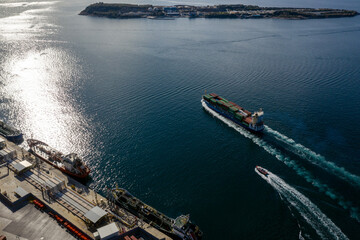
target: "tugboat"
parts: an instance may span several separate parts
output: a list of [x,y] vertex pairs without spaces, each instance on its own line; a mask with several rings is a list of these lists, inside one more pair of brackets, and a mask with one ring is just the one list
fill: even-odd
[[110,191],[109,198],[117,205],[127,210],[133,214],[151,225],[174,239],[179,240],[202,240],[202,232],[197,225],[191,223],[189,215],[182,215],[174,219],[171,218],[158,211],[130,194],[127,190],[120,188],[115,188]]
[[210,93],[212,94],[207,94],[202,96],[202,102],[206,104],[210,108],[233,122],[253,132],[258,133],[264,131],[264,126],[263,117],[264,113],[262,109],[253,113],[252,113],[236,104],[221,97],[214,93]]
[[61,171],[69,175],[80,179],[84,179],[89,175],[90,171],[89,167],[85,165],[83,161],[76,153],[72,153],[65,155],[59,151],[54,149],[46,144],[38,140],[32,139],[28,139],[27,142],[30,148],[29,152],[31,152],[36,156],[50,164]]
[[2,121],[0,119],[0,135],[4,137],[8,140],[18,144],[22,142],[23,142],[23,134],[18,130],[6,124]]
[[263,168],[259,166],[256,166],[256,170],[260,173],[264,175],[266,177],[270,174]]

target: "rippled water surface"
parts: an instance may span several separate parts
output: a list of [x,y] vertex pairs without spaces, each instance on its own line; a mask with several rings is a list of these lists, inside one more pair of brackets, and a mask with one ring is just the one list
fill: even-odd
[[[360,150],[359,146],[360,88],[360,24],[359,17],[338,19],[296,21],[267,19],[242,20],[236,19],[177,19],[173,21],[156,21],[148,19],[115,20],[76,15],[91,2],[87,1],[27,1],[5,0],[0,3],[0,117],[23,131],[26,138],[37,138],[66,153],[78,152],[92,169],[90,184],[101,192],[117,183],[147,203],[172,217],[189,212],[192,220],[205,232],[205,239],[329,239],[339,236],[344,239],[357,239],[360,233]],[[266,128],[264,136],[255,136],[204,109],[200,101],[205,90],[217,93],[252,111],[262,106],[265,112]],[[268,6],[291,6],[343,8],[360,10],[360,4],[355,1],[274,1],[241,2]],[[254,171],[255,165],[261,165],[283,180],[268,185]],[[179,4],[179,1],[146,1],[153,4]],[[214,4],[220,1],[198,1],[193,4]]]

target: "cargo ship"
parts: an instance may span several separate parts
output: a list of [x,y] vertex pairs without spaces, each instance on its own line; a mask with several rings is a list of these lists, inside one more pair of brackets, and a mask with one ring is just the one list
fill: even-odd
[[255,166],[257,167],[255,168],[257,172],[261,173],[262,174],[266,177],[270,174],[263,168],[259,166]]
[[4,123],[4,122],[0,120],[0,135],[6,138],[6,139],[15,143],[19,143],[23,142],[23,134],[18,130]]
[[89,167],[85,165],[83,161],[76,153],[72,153],[65,155],[59,151],[38,140],[32,139],[28,139],[27,142],[30,148],[29,151],[42,160],[45,161],[61,171],[73,177],[81,179],[85,178],[89,175],[90,171]]
[[167,216],[148,205],[132,195],[126,190],[121,188],[115,188],[110,191],[109,198],[118,206],[127,210],[139,218],[148,223],[172,238],[178,240],[198,240],[202,239],[202,232],[197,225],[193,224],[190,220],[189,215],[182,215],[174,219]]
[[212,94],[207,94],[202,96],[202,102],[206,104],[210,108],[233,122],[253,132],[258,133],[264,131],[264,126],[263,117],[264,113],[262,109],[253,113],[252,113],[236,104],[221,97],[214,93],[210,93]]

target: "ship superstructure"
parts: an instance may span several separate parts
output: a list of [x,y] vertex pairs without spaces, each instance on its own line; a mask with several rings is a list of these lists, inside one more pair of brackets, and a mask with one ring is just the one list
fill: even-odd
[[228,119],[241,126],[253,132],[260,132],[264,130],[264,124],[263,119],[264,113],[262,109],[253,113],[250,112],[237,104],[226,99],[214,93],[210,93],[212,94],[207,94],[202,96],[202,101],[210,108]]
[[202,233],[199,228],[199,227],[192,223],[191,223],[189,215],[182,215],[174,219],[167,216],[148,205],[132,195],[126,190],[121,188],[114,188],[109,192],[111,193],[109,197],[113,200],[115,204],[127,210],[136,216],[168,235],[174,239],[189,240],[198,240],[202,239]]
[[72,153],[65,155],[59,151],[38,140],[32,139],[28,139],[27,142],[30,148],[30,150],[34,155],[47,162],[56,168],[69,175],[78,178],[85,178],[89,175],[90,171],[89,167],[85,165],[83,161],[76,153]]

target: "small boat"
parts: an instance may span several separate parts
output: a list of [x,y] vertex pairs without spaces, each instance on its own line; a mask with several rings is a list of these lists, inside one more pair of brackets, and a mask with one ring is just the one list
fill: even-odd
[[269,174],[265,169],[259,166],[256,166],[256,170],[260,173],[267,177]]
[[110,191],[110,195],[109,196],[110,200],[120,207],[125,209],[143,220],[172,238],[172,239],[177,240],[202,240],[202,232],[197,225],[193,224],[190,220],[190,215],[182,215],[174,219],[171,218],[162,213],[148,205],[132,195],[126,190],[121,188],[116,187]]
[[85,165],[84,161],[75,153],[71,153],[67,155],[65,155],[59,151],[38,140],[32,139],[28,139],[27,142],[30,148],[29,152],[31,152],[42,160],[50,164],[61,171],[69,175],[80,179],[84,179],[89,175],[90,171],[89,167]]
[[19,143],[23,142],[23,134],[18,130],[4,123],[4,122],[0,120],[0,135],[6,138],[6,139],[15,143]]

